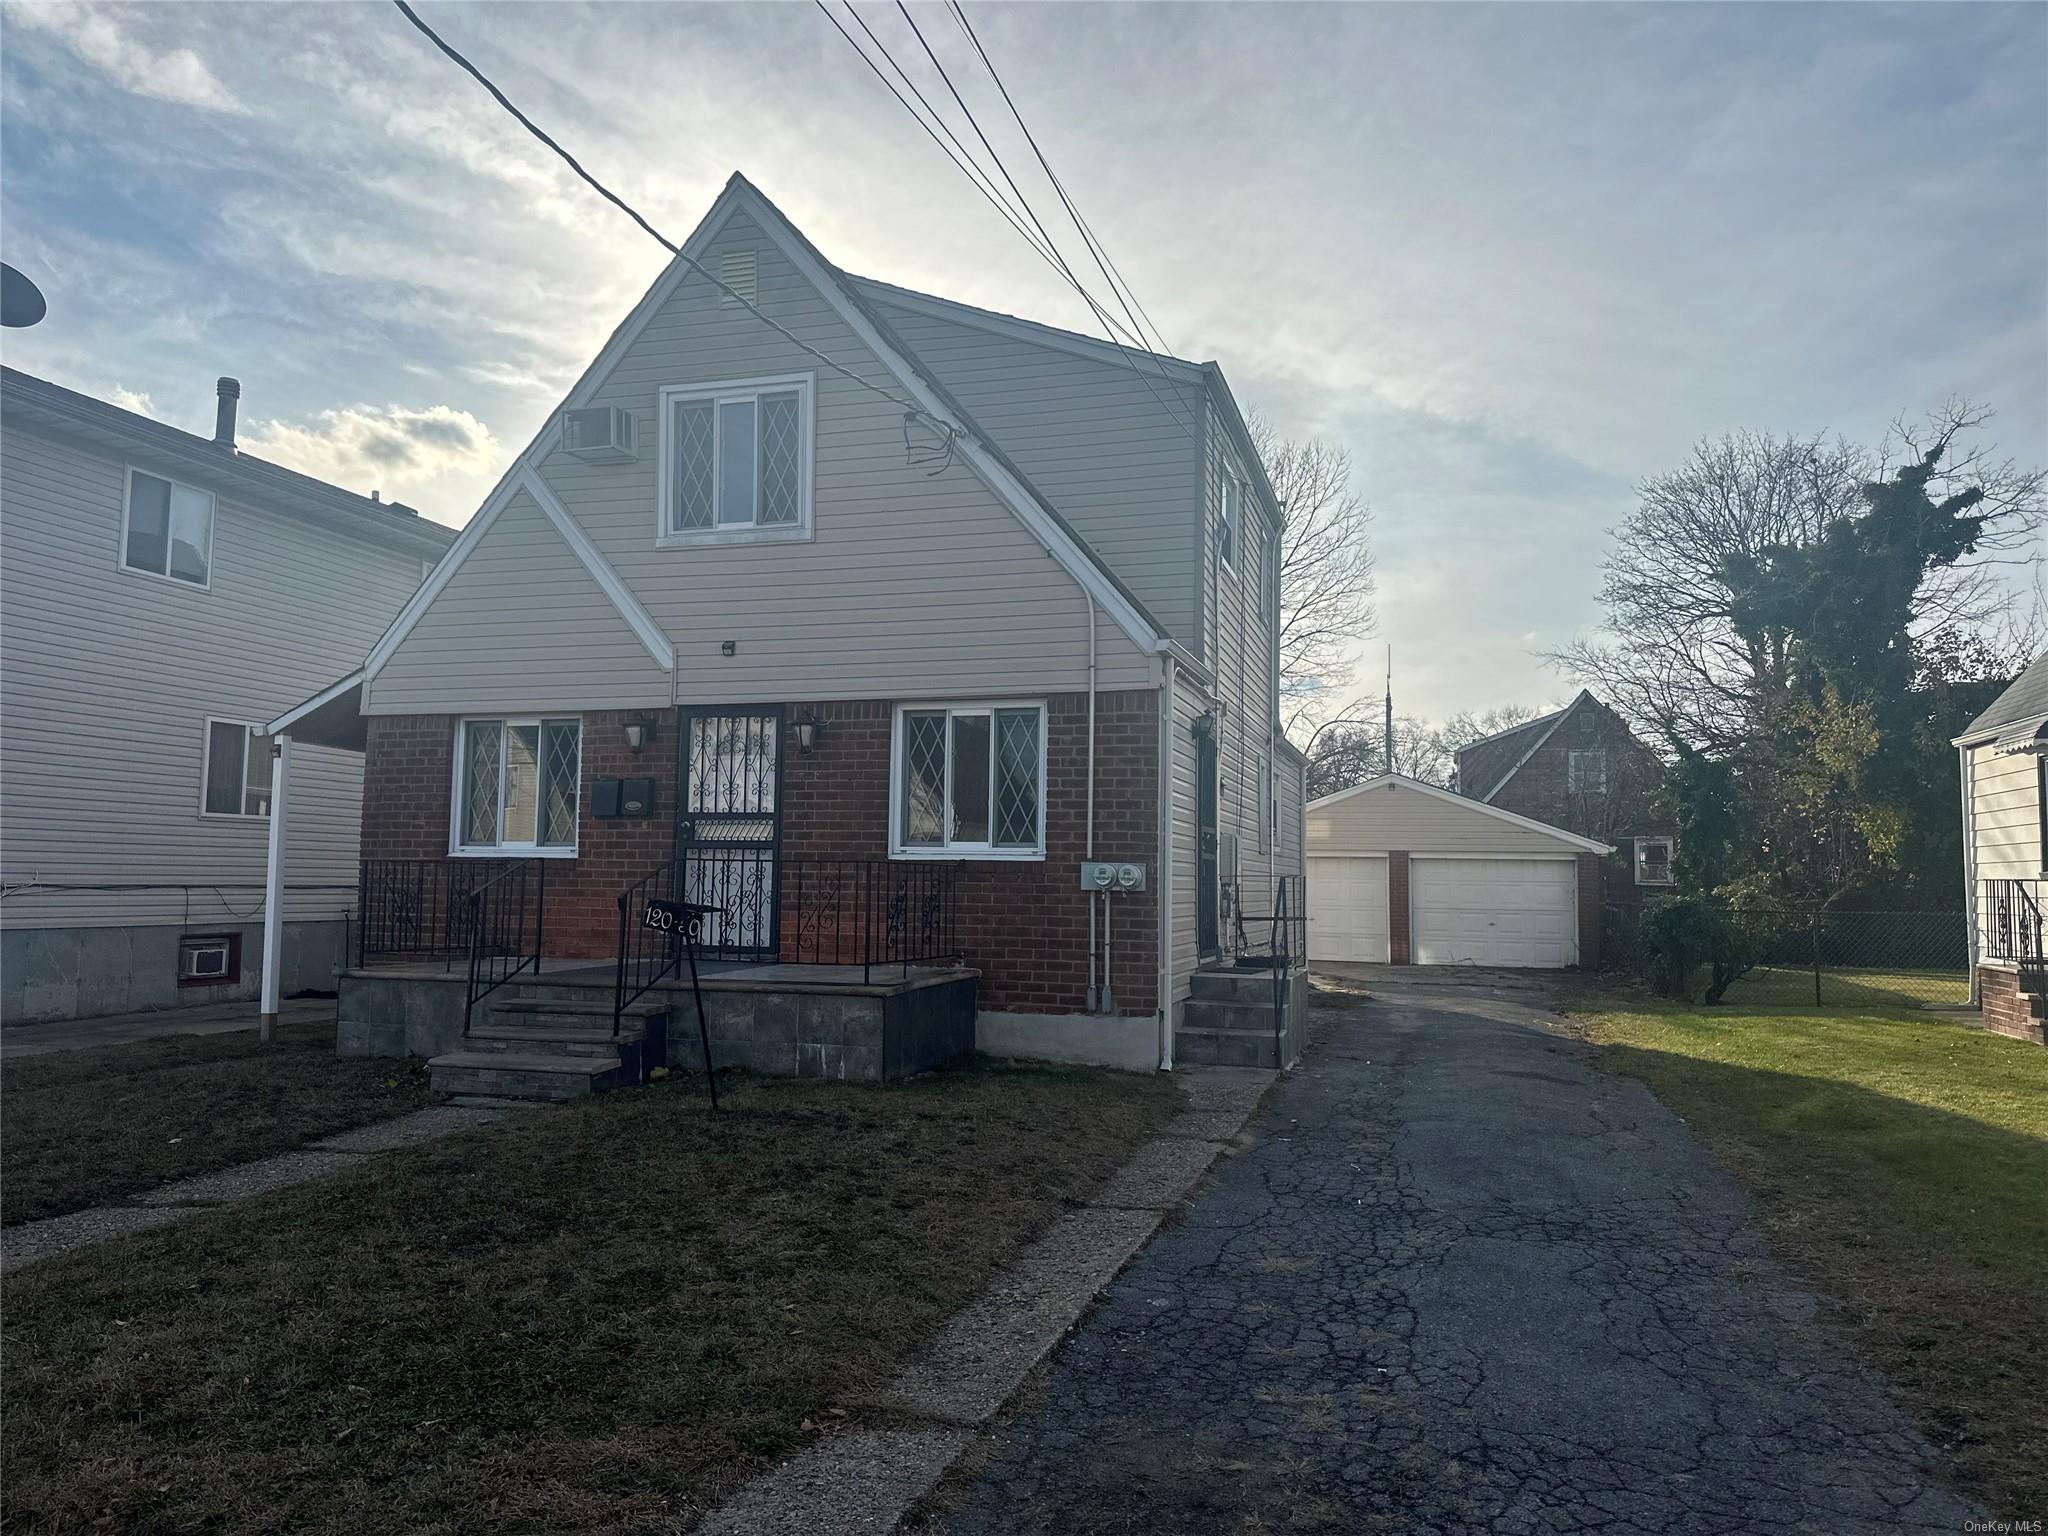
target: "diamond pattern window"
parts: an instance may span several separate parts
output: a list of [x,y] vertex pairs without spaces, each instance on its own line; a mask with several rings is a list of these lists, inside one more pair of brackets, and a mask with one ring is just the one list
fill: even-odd
[[808,376],[666,388],[662,391],[663,469],[661,541],[673,544],[804,536],[811,522],[812,378]]
[[457,757],[458,813],[454,852],[461,854],[571,853],[575,852],[580,770],[580,721],[573,719],[482,720],[463,722]]
[[896,787],[893,810],[892,851],[899,856],[965,855],[998,858],[1037,858],[1044,853],[1043,805],[1045,714],[1042,704],[909,705],[897,712],[895,741]]

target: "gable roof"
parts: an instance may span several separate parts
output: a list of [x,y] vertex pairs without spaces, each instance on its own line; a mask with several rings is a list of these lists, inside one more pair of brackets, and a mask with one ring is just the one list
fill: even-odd
[[49,430],[117,457],[140,455],[170,473],[255,508],[296,512],[360,538],[428,560],[438,560],[456,539],[454,530],[423,518],[412,508],[362,495],[7,366],[0,368],[0,408],[9,424]]
[[2002,727],[2028,723],[2048,716],[2048,652],[2035,659],[2006,690],[1955,739],[1955,744],[1969,744],[1979,738],[1999,732]]
[[[1583,705],[1596,702],[1589,690],[1583,689],[1566,707],[1465,746],[1457,752],[1458,780],[1462,794],[1488,803],[1550,738],[1565,720]],[[1473,754],[1468,768],[1468,753]]]
[[[526,449],[520,454],[483,507],[491,515],[522,476],[539,483],[538,466],[557,443],[562,412],[585,405],[682,281],[698,271],[697,259],[733,214],[745,211],[921,409],[954,433],[960,456],[1049,553],[1144,653],[1155,653],[1168,643],[1166,626],[1162,625],[861,295],[850,278],[822,256],[772,202],[736,171],[714,204],[625,320],[618,326]],[[372,676],[417,623],[435,594],[423,588],[374,648],[364,670]],[[436,593],[482,538],[482,513],[464,531],[431,585]],[[615,601],[631,596],[608,566],[590,568]],[[639,629],[635,616],[622,606],[621,611]]]
[[1382,774],[1357,785],[1317,798],[1309,803],[1307,810],[1314,811],[1339,803],[1391,783],[1520,829],[1549,836],[1577,850],[1605,855],[1615,851],[1612,846],[1407,776],[1398,774]]

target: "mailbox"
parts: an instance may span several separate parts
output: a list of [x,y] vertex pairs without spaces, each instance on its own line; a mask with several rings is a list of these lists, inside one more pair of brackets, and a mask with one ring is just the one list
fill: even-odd
[[655,779],[649,778],[605,778],[594,780],[592,814],[599,819],[652,816],[655,809]]

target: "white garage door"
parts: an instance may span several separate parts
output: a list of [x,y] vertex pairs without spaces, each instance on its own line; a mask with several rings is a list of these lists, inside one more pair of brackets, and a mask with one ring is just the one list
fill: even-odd
[[1577,962],[1576,869],[1572,860],[1416,858],[1410,859],[1414,960],[1420,964],[1472,964],[1514,967],[1564,967]]
[[1384,856],[1362,857],[1323,855],[1308,859],[1308,949],[1311,960],[1388,961],[1388,861]]

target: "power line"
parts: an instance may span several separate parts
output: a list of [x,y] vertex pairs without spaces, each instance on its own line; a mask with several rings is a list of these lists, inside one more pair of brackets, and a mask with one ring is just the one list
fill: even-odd
[[[991,159],[1045,241],[1057,253],[1058,247],[1002,160],[902,0],[897,0],[897,7]],[[1062,255],[1059,264],[1061,272],[1089,306],[1111,342],[1183,436],[1195,439],[1182,411],[1167,403],[1116,335],[1117,325],[1076,275]]]
[[[946,0],[953,16],[993,81],[1044,172],[1076,226],[1142,341],[1144,334],[1139,315],[1149,324],[1159,352],[1171,354],[1172,350],[1159,329],[1071,199],[1045,156],[969,22],[960,0]],[[1133,304],[1139,313],[1131,313]]]
[[684,262],[799,349],[866,390],[888,400],[931,425],[950,441],[956,430],[933,417],[923,407],[871,381],[794,334],[658,231],[644,216],[585,169],[575,157],[515,105],[504,92],[475,65],[431,28],[405,0],[392,0],[396,7],[436,48],[478,82],[508,114],[537,139],[561,158],[581,180],[630,218],[675,258]]

